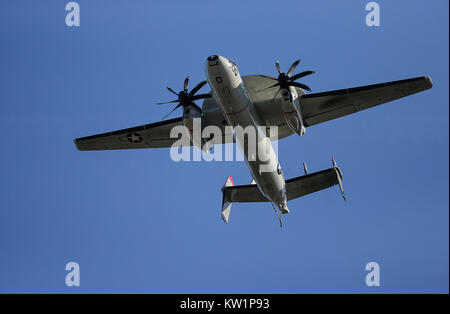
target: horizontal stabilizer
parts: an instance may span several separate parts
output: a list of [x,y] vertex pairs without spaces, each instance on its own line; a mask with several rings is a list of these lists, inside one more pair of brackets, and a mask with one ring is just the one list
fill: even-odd
[[[328,169],[313,173],[308,174],[287,180],[286,183],[286,192],[288,201],[294,199],[337,185],[339,185],[342,194],[345,199],[342,182],[342,172],[333,159],[333,167]],[[253,184],[248,185],[232,186],[224,186],[223,189],[224,201],[233,202],[270,202],[260,191],[257,185]]]
[[345,201],[345,197],[342,182],[342,172],[338,166],[333,157],[333,168],[331,168],[317,172],[294,178],[290,179],[286,181],[286,185],[287,199],[290,200],[298,198],[333,186],[338,184]]

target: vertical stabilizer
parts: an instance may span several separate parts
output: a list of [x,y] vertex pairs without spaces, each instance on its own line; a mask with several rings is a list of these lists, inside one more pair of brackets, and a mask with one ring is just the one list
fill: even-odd
[[226,187],[233,186],[235,185],[231,176],[229,176],[226,181],[222,189],[223,194],[222,209],[221,215],[224,222],[228,224],[232,204],[226,190]]

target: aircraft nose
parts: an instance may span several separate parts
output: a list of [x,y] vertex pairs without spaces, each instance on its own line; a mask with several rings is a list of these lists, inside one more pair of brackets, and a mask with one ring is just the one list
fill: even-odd
[[219,65],[223,59],[224,58],[218,55],[212,55],[208,57],[207,60],[206,65],[207,63],[207,68]]
[[219,58],[219,56],[217,55],[212,55],[207,58],[207,59],[209,62],[213,61],[217,61]]
[[207,58],[206,65],[206,72],[208,77],[211,76],[217,77],[218,76],[223,76],[223,72],[226,68],[227,63],[227,59],[222,56],[218,55],[212,55]]

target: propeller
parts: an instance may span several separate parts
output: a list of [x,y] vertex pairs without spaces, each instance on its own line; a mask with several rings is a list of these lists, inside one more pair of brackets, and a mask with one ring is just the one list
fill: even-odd
[[278,82],[274,84],[256,92],[259,92],[278,86],[280,87],[271,102],[276,98],[281,89],[285,89],[290,86],[297,87],[304,89],[311,92],[311,89],[306,85],[295,81],[308,75],[314,74],[314,71],[304,71],[292,76],[293,72],[300,62],[300,59],[292,63],[292,64],[286,73],[282,72],[279,61],[276,61],[275,65],[279,74],[278,78],[276,78],[269,76],[262,75],[262,76]]
[[180,107],[183,107],[183,111],[188,105],[193,107],[201,113],[203,111],[193,102],[200,99],[211,98],[210,94],[202,94],[194,95],[208,82],[203,81],[198,84],[189,92],[188,91],[190,77],[188,75],[184,81],[183,90],[177,93],[167,85],[167,89],[172,93],[178,97],[178,99],[172,101],[157,103],[158,105],[165,104],[174,103],[178,103],[168,114],[161,119],[162,121],[169,116],[173,112]]

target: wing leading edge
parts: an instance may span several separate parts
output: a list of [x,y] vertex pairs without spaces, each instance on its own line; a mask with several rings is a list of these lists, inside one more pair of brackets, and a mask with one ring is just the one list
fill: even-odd
[[432,88],[432,82],[430,77],[420,77],[365,86],[326,92],[303,95],[301,98],[301,103],[303,116],[306,126],[310,126],[324,122],[357,112],[420,92]]

